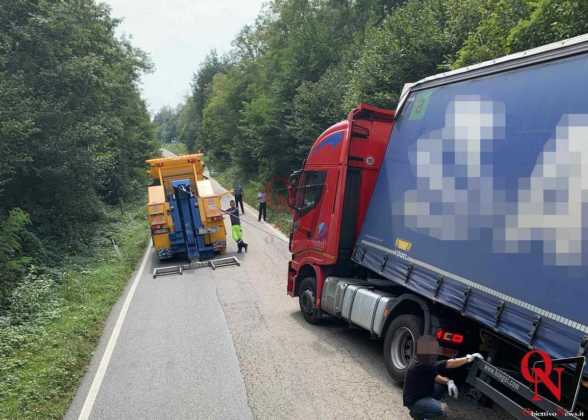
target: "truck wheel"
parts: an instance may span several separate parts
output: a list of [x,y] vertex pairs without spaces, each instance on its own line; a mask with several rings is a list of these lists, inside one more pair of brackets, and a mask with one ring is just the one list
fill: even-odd
[[314,278],[309,277],[302,280],[299,291],[299,305],[302,313],[306,321],[312,324],[318,324],[320,321],[320,311],[316,307],[316,295],[315,282]]
[[384,354],[385,364],[389,374],[397,383],[403,383],[406,372],[415,355],[416,345],[416,341],[422,334],[423,326],[423,322],[421,318],[416,315],[401,315],[392,321],[387,330],[384,342]]

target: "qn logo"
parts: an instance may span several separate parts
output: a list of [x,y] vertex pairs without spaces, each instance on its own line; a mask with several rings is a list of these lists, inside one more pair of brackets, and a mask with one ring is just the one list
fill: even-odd
[[[541,350],[533,350],[526,353],[521,362],[521,373],[523,378],[534,385],[534,391],[533,400],[538,401],[542,400],[538,388],[539,384],[543,384],[555,398],[557,401],[561,401],[562,385],[562,376],[564,369],[563,367],[554,368],[552,359],[547,353]],[[531,360],[538,360],[532,356],[537,356],[541,359],[542,367],[535,366],[531,367]],[[552,380],[551,376],[552,372],[555,372],[557,377],[557,384]]]

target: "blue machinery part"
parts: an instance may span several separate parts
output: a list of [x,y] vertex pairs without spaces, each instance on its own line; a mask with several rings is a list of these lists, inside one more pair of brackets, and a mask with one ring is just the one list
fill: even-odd
[[198,202],[192,191],[191,181],[187,179],[172,181],[173,192],[169,198],[170,205],[174,226],[174,232],[170,233],[171,249],[165,255],[160,253],[159,258],[171,257],[177,255],[183,255],[190,260],[201,260],[214,257],[215,253],[214,248],[205,244],[204,239],[206,232],[200,217],[198,206]]

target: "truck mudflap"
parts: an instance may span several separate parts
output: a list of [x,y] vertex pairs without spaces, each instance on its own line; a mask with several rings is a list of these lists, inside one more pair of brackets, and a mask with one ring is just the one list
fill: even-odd
[[542,382],[537,376],[536,384],[530,387],[516,379],[503,370],[483,360],[476,360],[472,365],[467,377],[466,382],[479,392],[499,405],[516,419],[535,419],[546,418],[569,419],[581,419],[585,417],[581,409],[576,409],[576,400],[581,380],[584,363],[584,357],[565,359],[553,359],[553,364],[577,363],[576,372],[574,378],[574,389],[568,390],[571,397],[566,401],[562,401],[560,405],[539,394],[537,386]]

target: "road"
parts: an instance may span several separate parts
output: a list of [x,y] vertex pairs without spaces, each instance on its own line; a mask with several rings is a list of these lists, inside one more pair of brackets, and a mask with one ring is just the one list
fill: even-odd
[[[247,206],[242,228],[250,251],[240,256],[242,266],[222,268],[215,271],[204,269],[153,279],[150,270],[159,264],[152,252],[132,296],[132,282],[112,313],[90,367],[65,418],[78,419],[83,406],[91,419],[249,419],[333,419],[349,418],[410,419],[402,405],[401,389],[389,381],[381,353],[381,342],[372,340],[364,332],[335,323],[315,327],[306,323],[299,312],[297,301],[285,294],[287,262],[289,255],[286,237],[267,224],[257,221],[252,209]],[[497,412],[477,407],[466,399],[450,403],[453,419],[494,419],[500,416]],[[118,321],[121,329],[107,364],[104,355]],[[132,297],[121,327],[119,316],[130,292]],[[232,241],[227,249],[230,256],[237,252]],[[98,388],[96,384],[97,371],[104,374]],[[93,383],[96,398],[87,397]]]

